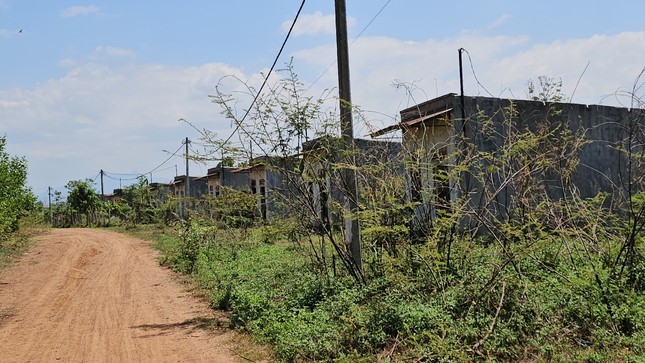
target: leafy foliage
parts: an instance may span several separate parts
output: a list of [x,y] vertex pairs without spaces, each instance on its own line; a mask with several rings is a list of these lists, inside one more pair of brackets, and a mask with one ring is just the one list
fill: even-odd
[[135,225],[141,223],[149,224],[155,222],[155,214],[156,210],[148,183],[147,179],[142,176],[138,178],[138,182],[126,187],[123,191],[123,199],[125,203],[129,208],[129,212],[127,215],[127,219],[130,223]]
[[[622,142],[615,146],[629,166],[626,179],[611,192],[582,199],[572,180],[579,167],[578,153],[588,142],[585,132],[560,121],[564,111],[554,103],[534,122],[522,124],[517,106],[511,101],[491,115],[480,109],[472,116],[478,126],[475,141],[455,134],[445,142],[404,150],[400,158],[369,158],[359,150],[353,155],[335,146],[327,117],[320,110],[326,101],[300,97],[301,87],[290,67],[287,76],[260,99],[246,118],[236,118],[236,100],[220,92],[213,98],[254,144],[254,149],[271,155],[268,162],[299,152],[304,156],[300,165],[275,162],[269,166],[282,173],[293,193],[281,195],[285,214],[259,225],[253,215],[258,202],[241,192],[203,201],[207,211],[180,225],[177,239],[164,239],[162,260],[173,268],[192,275],[214,307],[231,311],[231,327],[251,332],[262,341],[271,344],[279,361],[429,361],[433,362],[476,361],[636,362],[645,355],[644,271],[643,124],[642,114],[632,113]],[[359,212],[351,216],[361,221],[364,269],[358,271],[351,265],[343,239],[343,186],[336,180],[338,169],[354,168],[360,188]],[[540,85],[528,88],[532,98],[546,102],[562,102],[561,82],[540,78]],[[319,125],[313,134],[326,136],[314,147],[308,147],[308,128]],[[432,178],[430,183],[416,185],[415,176]],[[246,88],[250,96],[256,96],[252,87]]]
[[70,181],[66,186],[69,192],[67,198],[67,203],[76,211],[85,214],[97,208],[100,204],[101,200],[92,186],[94,180],[88,179],[83,181],[79,180]]
[[36,201],[35,196],[27,186],[27,163],[26,159],[9,155],[6,151],[6,136],[0,137],[0,241],[6,239],[10,233],[15,232],[18,227],[20,218],[24,216],[27,212],[34,209]]

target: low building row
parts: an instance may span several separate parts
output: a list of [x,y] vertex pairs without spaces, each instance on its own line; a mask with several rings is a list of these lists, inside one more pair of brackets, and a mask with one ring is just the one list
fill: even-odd
[[[262,156],[253,159],[244,167],[217,166],[209,169],[206,176],[176,176],[171,183],[152,183],[150,187],[160,199],[169,193],[175,198],[211,196],[218,199],[228,187],[256,196],[259,216],[266,220],[276,214],[289,213],[279,200],[310,198],[311,214],[319,221],[333,220],[331,203],[343,203],[345,193],[339,173],[339,166],[349,162],[358,167],[388,164],[391,168],[378,171],[372,178],[385,178],[387,173],[401,175],[405,180],[406,201],[415,203],[415,213],[419,221],[436,218],[438,209],[465,197],[473,208],[489,208],[494,215],[506,216],[522,196],[516,194],[521,186],[501,179],[489,178],[495,194],[488,193],[480,175],[495,166],[495,157],[507,157],[514,151],[512,142],[524,147],[532,140],[513,139],[520,132],[543,136],[541,143],[557,142],[567,137],[580,144],[562,147],[562,175],[554,175],[551,168],[530,161],[521,154],[510,156],[509,163],[535,163],[519,167],[540,185],[544,194],[553,199],[566,198],[571,191],[563,189],[564,178],[584,199],[602,193],[615,193],[621,190],[642,191],[644,159],[632,156],[644,154],[643,145],[636,137],[643,133],[645,110],[598,105],[588,105],[466,96],[448,94],[400,111],[400,122],[371,134],[372,139],[355,139],[353,147],[358,152],[350,158],[343,153],[339,138],[321,137],[304,143],[300,154],[287,157]],[[401,131],[401,142],[376,139],[395,130]],[[564,171],[567,161],[576,160],[571,170]],[[476,158],[465,167],[458,159]],[[361,180],[366,187],[377,180]],[[531,153],[530,149],[518,149],[520,153]]]

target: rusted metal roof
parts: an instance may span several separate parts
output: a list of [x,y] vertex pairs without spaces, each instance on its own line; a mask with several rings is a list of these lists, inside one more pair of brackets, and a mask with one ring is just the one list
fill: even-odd
[[392,125],[369,134],[372,138],[380,136],[398,129],[406,128],[410,127],[414,127],[418,124],[426,121],[432,119],[445,115],[449,113],[454,109],[449,108],[444,110],[436,112],[435,113],[418,118]]

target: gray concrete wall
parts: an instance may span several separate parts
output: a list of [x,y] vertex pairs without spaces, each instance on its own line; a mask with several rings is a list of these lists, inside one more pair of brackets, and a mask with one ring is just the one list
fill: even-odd
[[250,180],[249,173],[235,173],[231,172],[237,168],[222,168],[220,175],[220,182],[223,186],[239,190],[246,191],[250,191]]
[[197,177],[190,177],[190,196],[196,198],[200,198],[203,196],[208,194],[208,184],[206,180],[201,179],[197,179]]
[[[608,106],[555,103],[545,103],[537,101],[513,100],[513,111],[510,111],[511,101],[497,98],[477,97],[465,97],[466,124],[461,123],[461,102],[459,96],[454,96],[453,101],[454,134],[461,134],[480,151],[496,152],[507,141],[505,136],[509,130],[509,124],[504,120],[512,119],[511,126],[521,130],[534,130],[545,125],[554,132],[554,137],[559,137],[565,129],[574,133],[583,133],[587,141],[578,152],[579,164],[571,179],[572,184],[576,186],[582,198],[595,197],[599,192],[618,193],[621,188],[625,188],[628,179],[627,156],[618,149],[625,145],[630,126],[636,122],[643,124],[642,111]],[[561,188],[560,176],[552,173],[547,175],[538,175],[552,198],[560,198],[569,192]],[[474,203],[486,204],[479,192],[481,187],[474,178],[464,175],[461,187],[466,191],[472,193]],[[499,195],[493,206],[503,215],[515,194],[509,185]]]

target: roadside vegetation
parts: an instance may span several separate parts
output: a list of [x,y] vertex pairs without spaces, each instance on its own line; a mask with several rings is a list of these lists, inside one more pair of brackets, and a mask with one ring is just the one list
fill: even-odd
[[26,248],[31,237],[39,233],[45,227],[36,198],[27,185],[27,162],[24,158],[10,155],[6,150],[7,137],[3,135],[0,139],[0,269],[7,265],[12,259]]
[[[249,154],[271,155],[268,166],[282,173],[290,192],[270,195],[277,207],[267,222],[258,214],[256,195],[225,188],[220,196],[197,200],[170,197],[161,202],[152,196],[145,179],[125,189],[122,202],[110,205],[94,200],[89,207],[70,198],[54,207],[61,221],[71,224],[118,225],[156,243],[162,264],[192,277],[214,308],[230,312],[229,327],[251,333],[259,341],[272,346],[277,360],[287,362],[334,361],[477,362],[481,361],[532,362],[642,362],[645,357],[645,156],[645,116],[635,112],[619,150],[627,161],[628,177],[613,191],[582,200],[569,179],[578,166],[577,151],[586,144],[585,134],[547,124],[531,129],[515,128],[513,104],[501,111],[507,117],[502,127],[484,127],[482,132],[492,140],[503,140],[495,151],[484,152],[455,135],[462,148],[446,153],[444,149],[405,150],[395,159],[370,160],[359,152],[344,152],[332,141],[321,144],[311,160],[285,164],[286,159],[303,152],[303,141],[322,136],[333,138],[338,128],[324,94],[318,99],[305,97],[293,69],[288,65],[284,78],[258,97],[252,87],[241,84],[249,99],[258,99],[243,116],[236,113],[240,99],[217,90],[212,99],[239,128],[243,146],[251,141],[252,150],[239,149],[203,130],[203,141],[209,146],[199,159],[232,158],[247,166]],[[463,192],[458,199],[444,199],[437,188],[421,191],[421,196],[409,196],[409,173],[423,174],[434,169],[435,184],[459,188],[465,170],[489,202],[511,187],[517,197],[503,214],[474,205]],[[359,188],[359,212],[348,217],[340,201],[330,196],[323,209],[313,186],[326,185],[330,195],[344,189],[336,175],[345,167],[356,171]],[[359,219],[362,237],[362,268],[357,269],[343,241],[343,218]],[[558,83],[543,78],[538,85],[530,83],[529,96],[541,101],[564,100]],[[546,177],[562,189],[563,198],[549,198],[542,182]],[[88,181],[70,183],[70,195],[78,195]],[[433,200],[435,208],[422,219],[423,200]],[[633,93],[629,95],[633,108],[643,108],[643,102]],[[179,209],[190,211],[188,218],[180,218]],[[556,103],[550,116],[559,116]],[[315,163],[317,172],[308,172]]]

